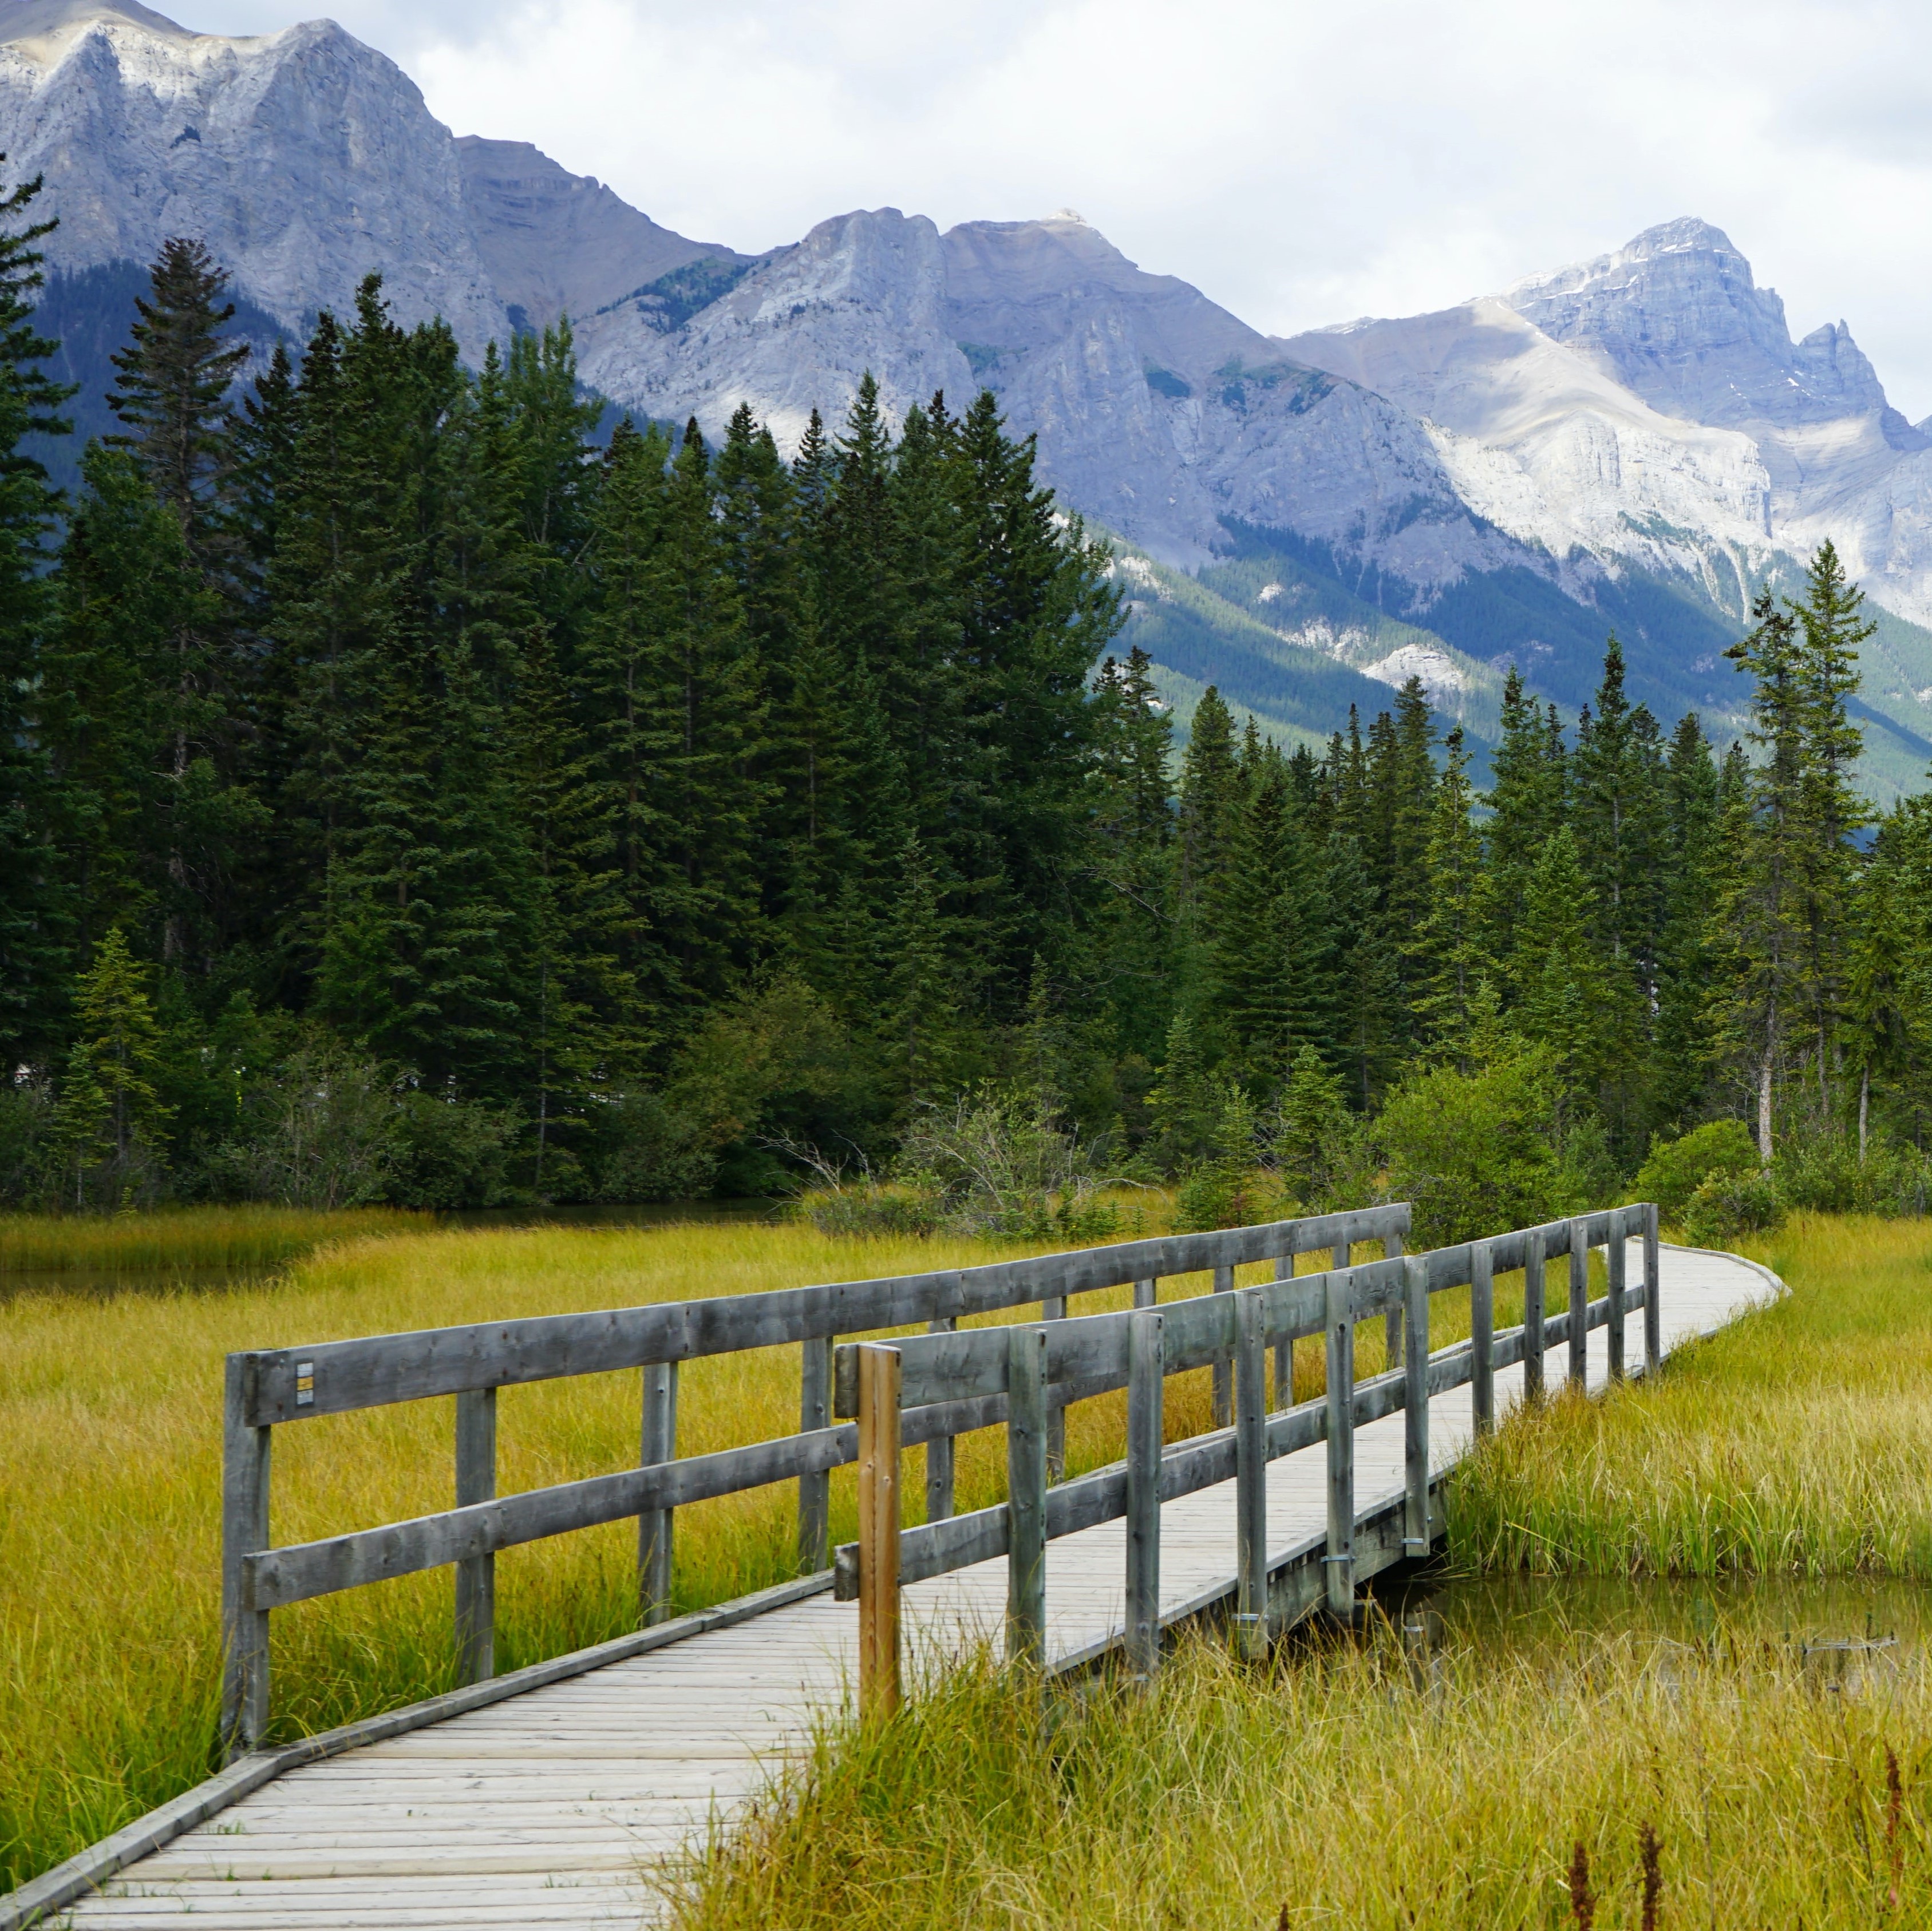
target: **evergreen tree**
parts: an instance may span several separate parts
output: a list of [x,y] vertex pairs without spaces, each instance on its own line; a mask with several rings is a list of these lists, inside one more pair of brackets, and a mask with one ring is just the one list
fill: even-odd
[[117,926],[106,933],[74,992],[74,1034],[67,1063],[55,1132],[74,1174],[75,1206],[86,1205],[90,1177],[103,1204],[124,1204],[160,1165],[170,1110],[161,1099],[161,1038],[142,970]]
[[1444,767],[1436,789],[1427,856],[1429,891],[1426,910],[1410,942],[1417,1011],[1424,1039],[1439,1051],[1460,1057],[1466,1048],[1479,988],[1494,977],[1495,967],[1485,950],[1484,885],[1480,839],[1471,817],[1472,795],[1467,775],[1469,759],[1460,729],[1451,729],[1444,742]]

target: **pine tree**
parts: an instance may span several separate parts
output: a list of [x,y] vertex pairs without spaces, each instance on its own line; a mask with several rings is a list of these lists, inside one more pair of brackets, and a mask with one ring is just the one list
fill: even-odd
[[1662,1121],[1681,1133],[1703,1115],[1711,1074],[1713,957],[1710,939],[1712,912],[1718,893],[1718,832],[1720,815],[1718,771],[1696,714],[1688,712],[1675,729],[1666,756],[1663,789],[1666,823],[1663,871],[1665,905],[1659,948],[1654,1045],[1657,1102]]
[[1546,840],[1530,880],[1525,918],[1513,962],[1516,1026],[1526,1040],[1547,1048],[1564,1074],[1571,1093],[1586,1103],[1595,1102],[1600,1080],[1621,1058],[1622,1042],[1606,1037],[1603,1021],[1610,995],[1610,977],[1592,928],[1592,898],[1574,834],[1566,824]]
[[1215,686],[1209,685],[1196,707],[1184,759],[1180,790],[1177,896],[1184,914],[1199,932],[1210,929],[1219,907],[1219,892],[1229,862],[1232,817],[1239,795],[1232,715]]
[[1484,887],[1481,841],[1471,817],[1472,795],[1467,775],[1469,759],[1461,730],[1455,727],[1444,739],[1444,767],[1436,787],[1426,861],[1429,884],[1426,908],[1411,941],[1411,976],[1423,1037],[1438,1051],[1458,1057],[1466,1051],[1479,988],[1494,979],[1496,967],[1485,951]]
[[162,1039],[147,988],[146,976],[117,926],[106,932],[74,989],[74,1035],[68,1060],[56,1122],[56,1136],[74,1168],[76,1207],[85,1206],[90,1174],[105,1202],[122,1205],[160,1167],[165,1154],[162,1142],[172,1112],[161,1099]]

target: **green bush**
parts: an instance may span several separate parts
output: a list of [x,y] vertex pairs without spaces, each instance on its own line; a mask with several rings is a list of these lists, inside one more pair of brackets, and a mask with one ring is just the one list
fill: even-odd
[[1744,1177],[1760,1166],[1756,1145],[1748,1129],[1740,1120],[1725,1120],[1708,1123],[1672,1141],[1654,1137],[1648,1156],[1634,1183],[1636,1198],[1658,1204],[1662,1219],[1681,1222],[1694,1196],[1712,1175]]
[[1886,1140],[1874,1138],[1862,1159],[1855,1142],[1846,1134],[1828,1132],[1789,1138],[1778,1150],[1774,1168],[1780,1198],[1791,1208],[1835,1213],[1868,1213],[1892,1218],[1926,1212],[1929,1177],[1924,1157],[1913,1149],[1898,1147]]
[[1755,1165],[1748,1173],[1712,1171],[1695,1191],[1682,1216],[1684,1232],[1692,1245],[1717,1248],[1726,1247],[1743,1234],[1774,1228],[1783,1220],[1784,1204],[1772,1175]]

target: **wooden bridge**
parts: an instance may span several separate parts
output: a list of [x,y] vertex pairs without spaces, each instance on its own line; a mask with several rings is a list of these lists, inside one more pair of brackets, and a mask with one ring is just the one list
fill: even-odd
[[[50,1924],[124,1931],[194,1913],[221,1927],[639,1926],[661,1915],[653,1872],[753,1794],[818,1716],[859,1694],[868,1717],[890,1711],[905,1648],[914,1678],[980,1636],[1057,1671],[1123,1649],[1135,1670],[1158,1667],[1161,1630],[1210,1610],[1229,1615],[1234,1640],[1255,1645],[1316,1610],[1351,1614],[1359,1585],[1440,1537],[1442,1476],[1504,1407],[1565,1378],[1590,1387],[1656,1366],[1670,1351],[1781,1291],[1774,1276],[1736,1257],[1659,1245],[1654,1208],[1636,1205],[1418,1255],[1404,1255],[1409,1213],[1400,1206],[920,1276],[325,1344],[229,1357],[224,1492],[225,1771],[0,1903],[0,1931]],[[263,1747],[271,1709],[266,1629],[274,1609],[334,1591],[447,1564],[456,1569],[456,1639],[469,1683],[450,1695],[291,1745]],[[458,1507],[436,1515],[283,1549],[268,1540],[269,1448],[274,1428],[391,1401],[456,1396]],[[646,1625],[634,1635],[501,1678],[493,1675],[494,1554],[521,1542],[634,1516]],[[623,1473],[498,1499],[494,1494],[496,1389],[508,1384],[620,1369],[642,1369],[642,1466]],[[698,1615],[664,1621],[674,1510],[686,1503],[779,1480],[798,1483],[801,1579]],[[700,1458],[675,1456],[677,1364],[700,1356],[784,1345],[802,1351],[800,1432]],[[1121,1387],[1128,1390],[1126,1458],[1110,1468],[1063,1480],[1065,1407]],[[963,1516],[952,1512],[953,1439],[996,1425],[1006,1429],[1010,1499]],[[1163,1445],[1165,1377],[1204,1366],[1214,1372],[1215,1429]],[[827,1558],[829,1471],[860,1464],[861,1541]],[[1297,1342],[1324,1349],[1326,1393],[1300,1405],[1271,1408],[1268,1384],[1289,1395]],[[1469,1288],[1470,1337],[1431,1351],[1430,1297]],[[926,1522],[899,1527],[901,1450],[925,1444]],[[1382,1317],[1392,1369],[1359,1382],[1353,1369],[1356,1325]],[[1525,1321],[1496,1330],[1494,1277],[1522,1270]],[[1131,1283],[1131,1312],[1070,1316],[1070,1297]],[[961,1321],[1037,1303],[1039,1321],[962,1328]],[[1159,1282],[1205,1275],[1212,1290],[1160,1301]],[[880,1344],[834,1340],[923,1324],[928,1331]],[[1568,1261],[1560,1309],[1546,1291],[1547,1262]],[[1606,1291],[1590,1299],[1588,1255],[1601,1248]],[[1237,1269],[1258,1263],[1274,1278],[1238,1285]]]

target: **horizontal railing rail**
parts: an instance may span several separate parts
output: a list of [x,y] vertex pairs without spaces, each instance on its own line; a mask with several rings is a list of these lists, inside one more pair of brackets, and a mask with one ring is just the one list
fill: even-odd
[[[1292,1276],[1296,1255],[1318,1251],[1340,1260],[1368,1241],[1399,1258],[1411,1223],[1408,1207],[1396,1204],[1235,1229],[1139,1240],[967,1268],[573,1315],[456,1327],[230,1354],[224,1405],[223,1576],[224,1739],[231,1756],[259,1743],[269,1722],[268,1620],[271,1612],[316,1597],[444,1566],[454,1566],[457,1635],[463,1677],[474,1682],[494,1674],[495,1554],[542,1538],[634,1517],[639,1524],[640,1593],[646,1622],[668,1614],[674,1512],[696,1502],[782,1481],[798,1482],[799,1564],[807,1572],[828,1567],[830,1471],[863,1458],[863,1429],[833,1417],[835,1338],[925,1324],[949,1339],[961,1320],[1040,1303],[1043,1330],[1065,1326],[1070,1297],[1132,1285],[1136,1306],[1153,1305],[1160,1279],[1210,1273],[1215,1295],[1231,1289],[1238,1267],[1266,1261]],[[392,1403],[454,1396],[456,1507],[415,1519],[278,1548],[269,1537],[271,1444],[277,1426]],[[496,1491],[496,1393],[501,1387],[629,1369],[643,1371],[638,1467],[501,1498]],[[683,1361],[789,1344],[801,1347],[800,1431],[794,1435],[682,1459],[676,1453],[678,1369]],[[926,1514],[935,1523],[952,1516],[953,1438],[1012,1420],[1007,1390],[982,1376],[955,1396],[923,1402],[899,1423],[903,1444],[926,1444]],[[1046,1468],[1064,1469],[1064,1409],[1119,1383],[1101,1375],[1058,1375],[1041,1396],[1036,1427]],[[1201,1360],[1215,1369],[1216,1420],[1232,1413],[1231,1344],[1218,1338]]]
[[[860,1604],[861,1710],[878,1715],[899,1699],[899,1592],[904,1586],[1002,1556],[1009,1562],[1006,1649],[1013,1660],[1043,1660],[1046,1543],[1109,1521],[1127,1519],[1125,1646],[1136,1668],[1151,1672],[1158,1660],[1160,1510],[1162,1503],[1233,1480],[1237,1486],[1237,1626],[1256,1643],[1270,1633],[1264,1471],[1271,1460],[1328,1444],[1327,1606],[1346,1615],[1354,1597],[1353,1432],[1396,1412],[1405,1414],[1405,1553],[1422,1554],[1430,1545],[1429,1403],[1440,1395],[1470,1385],[1477,1432],[1494,1427],[1496,1370],[1523,1363],[1527,1395],[1540,1396],[1547,1351],[1565,1346],[1570,1379],[1584,1381],[1588,1331],[1606,1327],[1610,1376],[1624,1376],[1627,1318],[1642,1309],[1646,1370],[1660,1360],[1658,1208],[1641,1203],[1430,1252],[1328,1270],[1172,1304],[1035,1326],[937,1334],[838,1348],[833,1381],[837,1412],[856,1417],[862,1473],[860,1538],[836,1552],[835,1593]],[[1009,1496],[1005,1504],[906,1530],[900,1525],[895,1480],[898,1454],[938,1405],[1001,1397],[1007,1405]],[[1050,1486],[1035,1436],[1060,1387],[1129,1391],[1125,1462]],[[1223,1361],[1232,1368],[1235,1414],[1212,1433],[1164,1447],[1161,1411],[1166,1377]],[[1318,1334],[1326,1342],[1326,1390],[1318,1399],[1268,1411],[1265,1352]],[[1354,1372],[1354,1327],[1378,1312],[1400,1319],[1388,1372],[1358,1383]],[[1471,1335],[1438,1352],[1429,1348],[1431,1297],[1463,1285],[1471,1288]],[[1520,1270],[1525,1276],[1523,1321],[1499,1333],[1494,1321],[1494,1277]],[[1545,1309],[1546,1262],[1568,1257],[1568,1305],[1553,1318]],[[1607,1293],[1588,1299],[1587,1257],[1595,1246],[1606,1249]],[[1628,1242],[1642,1241],[1642,1279],[1628,1285]],[[1277,1359],[1276,1394],[1292,1394],[1292,1356]]]

